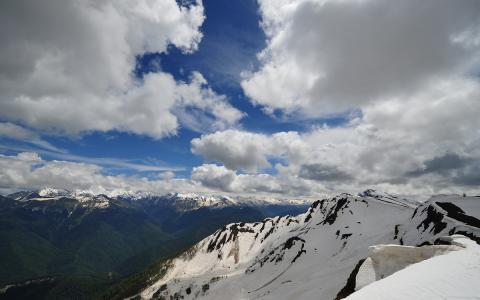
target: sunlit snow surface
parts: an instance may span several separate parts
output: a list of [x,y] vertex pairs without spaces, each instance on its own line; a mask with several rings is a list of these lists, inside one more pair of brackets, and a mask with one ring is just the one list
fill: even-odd
[[[406,267],[381,280],[373,282],[346,298],[350,300],[371,300],[396,299],[400,300],[415,299],[480,299],[480,246],[471,240],[462,236],[455,235],[452,242],[459,246],[429,246],[433,248],[443,248],[432,257]],[[396,262],[403,263],[398,260],[421,259],[423,247],[411,248],[406,254],[401,247],[391,251],[390,255],[396,256]],[[385,251],[385,248],[377,251]],[[383,258],[389,259],[389,255]]]
[[[336,197],[315,202],[306,213],[295,217],[270,218],[258,223],[240,223],[228,225],[206,238],[182,255],[167,262],[168,270],[162,278],[151,283],[140,295],[145,299],[175,296],[185,299],[335,299],[359,261],[373,255],[370,246],[385,244],[418,246],[423,243],[432,244],[440,237],[462,232],[476,237],[480,237],[480,228],[474,226],[480,211],[480,198],[473,197],[445,196],[435,197],[417,207],[414,202],[371,191],[357,195],[342,194]],[[473,242],[465,242],[466,250],[458,250],[461,246],[442,246],[435,248],[425,248],[419,251],[421,258],[410,255],[408,259],[399,257],[395,265],[384,265],[383,277],[390,278],[414,266],[445,259],[454,258],[465,253],[466,257],[459,259],[458,273],[464,268],[467,259],[478,254],[478,246]],[[439,203],[451,202],[456,204],[454,208]],[[397,246],[378,246],[389,251]],[[467,272],[461,276],[477,278]],[[394,299],[384,295],[377,299]],[[458,286],[468,290],[467,283]],[[393,252],[409,253],[403,248],[398,248],[403,250]],[[418,287],[428,292],[429,287]],[[444,265],[430,269],[443,269]],[[382,280],[370,284],[379,285]],[[471,269],[472,274],[479,269]],[[452,281],[452,287],[457,285]]]

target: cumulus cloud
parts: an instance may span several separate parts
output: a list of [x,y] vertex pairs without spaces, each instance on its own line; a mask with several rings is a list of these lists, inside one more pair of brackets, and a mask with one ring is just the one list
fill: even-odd
[[319,126],[305,132],[280,132],[268,134],[231,130],[204,135],[192,141],[192,151],[208,160],[220,163],[233,172],[242,171],[251,174],[238,174],[237,177],[253,178],[265,169],[273,167],[276,173],[269,177],[283,191],[288,186],[302,186],[306,193],[331,190],[358,191],[368,186],[400,194],[427,194],[443,192],[479,192],[477,186],[480,155],[480,117],[480,81],[473,74],[478,73],[480,52],[480,3],[476,1],[404,1],[391,3],[386,1],[272,0],[259,0],[263,28],[268,38],[266,47],[259,55],[261,67],[253,73],[245,72],[242,87],[253,103],[259,105],[268,113],[280,111],[286,116],[321,117],[335,115],[353,110],[361,113],[350,114],[347,123],[340,126]]
[[142,81],[133,76],[136,56],[149,52],[166,52],[169,45],[177,46],[187,52],[195,51],[202,37],[199,29],[204,20],[203,7],[200,1],[188,6],[179,6],[175,0],[137,1],[68,1],[50,0],[40,3],[36,1],[7,1],[0,3],[0,38],[4,45],[0,50],[0,116],[4,119],[25,124],[32,128],[63,134],[74,135],[97,130],[101,131],[118,130],[160,138],[164,136],[174,134],[182,121],[178,116],[188,109],[197,109],[199,113],[197,120],[207,115],[209,121],[202,125],[210,130],[223,129],[236,123],[244,115],[229,104],[226,98],[217,94],[208,87],[204,78],[198,73],[193,73],[190,82],[176,82],[172,75],[162,71],[146,74]]
[[204,135],[191,141],[192,149],[193,153],[203,156],[209,160],[213,161],[220,162],[230,169],[235,170],[241,170],[253,173],[272,166],[270,162],[271,158],[281,159],[284,158],[293,161],[300,160],[309,147],[297,132],[279,132],[272,135],[236,130],[226,130]]
[[193,168],[192,173],[192,179],[196,180],[201,182],[204,186],[211,187],[226,191],[232,191],[232,185],[236,177],[236,172],[229,170],[222,166],[218,166],[214,164],[205,164],[200,166]]
[[84,163],[61,160],[46,161],[35,152],[22,152],[16,155],[0,155],[0,192],[7,193],[19,190],[27,190],[38,189],[46,187],[62,188],[72,190],[87,190],[98,193],[102,193],[116,191],[148,191],[164,193],[175,191],[181,192],[190,191],[207,191],[202,186],[190,180],[173,178],[171,174],[160,173],[161,179],[150,179],[146,177],[118,175],[105,175],[101,166],[90,163]]
[[340,170],[334,166],[323,165],[318,163],[313,164],[305,164],[300,166],[299,176],[303,178],[319,181],[330,181],[347,180],[352,179],[350,175]]
[[282,176],[274,176],[267,174],[239,174],[235,171],[230,170],[221,165],[211,164],[204,164],[193,169],[192,174],[192,179],[198,182],[204,186],[225,192],[231,192],[239,194],[276,194],[286,196],[301,196],[306,197],[328,193],[322,186],[316,186],[309,182],[301,179]]
[[467,165],[470,161],[470,159],[462,157],[455,153],[447,153],[441,156],[433,158],[424,162],[422,167],[409,173],[409,175],[418,176],[430,173],[442,173],[461,168]]
[[303,180],[294,180],[284,177],[277,177],[266,174],[239,174],[235,171],[229,170],[222,166],[211,164],[204,164],[193,169],[191,179],[176,178],[172,171],[159,172],[158,176],[151,178],[136,176],[114,175],[106,175],[103,168],[97,164],[74,162],[62,160],[55,160],[51,161],[45,160],[35,152],[22,152],[15,155],[0,155],[0,193],[6,194],[14,191],[38,189],[45,187],[61,188],[71,190],[85,190],[97,193],[117,193],[123,191],[141,191],[161,193],[178,192],[225,193],[246,195],[250,194],[258,196],[263,195],[270,195],[274,193],[283,197],[290,196],[310,196],[314,193],[325,192]]
[[282,178],[289,178],[285,182],[293,182],[313,181],[319,187],[312,187],[304,183],[305,192],[320,190],[341,190],[354,192],[369,186],[401,194],[428,194],[441,192],[478,191],[473,184],[479,180],[475,175],[480,157],[480,122],[476,114],[480,110],[479,95],[480,87],[478,82],[459,81],[443,85],[436,85],[409,98],[399,99],[395,97],[374,105],[367,106],[362,116],[353,118],[346,125],[335,127],[321,126],[304,133],[294,132],[281,132],[270,135],[234,130],[205,135],[191,142],[193,152],[204,156],[210,160],[219,162],[232,170],[259,171],[273,165],[276,171],[276,183]]
[[0,134],[12,138],[40,140],[34,130],[76,134],[93,130],[119,130],[158,138],[175,133],[180,125],[205,133],[191,141],[192,152],[205,158],[206,163],[193,168],[190,179],[177,179],[172,172],[160,173],[158,179],[104,175],[97,161],[84,162],[46,161],[32,152],[0,157],[4,171],[0,174],[1,188],[38,187],[55,183],[60,187],[92,188],[99,190],[132,187],[145,190],[188,191],[211,190],[235,193],[270,193],[308,196],[337,191],[356,192],[371,187],[399,194],[424,194],[456,192],[479,193],[480,147],[480,83],[476,75],[480,66],[480,2],[476,0],[450,0],[400,1],[259,0],[263,28],[268,38],[266,48],[259,55],[261,67],[252,73],[244,72],[241,84],[246,95],[269,114],[280,110],[288,118],[290,114],[310,118],[335,115],[352,110],[357,111],[341,126],[320,125],[305,132],[280,132],[269,134],[231,129],[245,115],[230,105],[225,97],[214,92],[200,73],[194,72],[187,82],[178,82],[166,72],[148,73],[141,81],[132,77],[136,56],[145,52],[165,52],[170,44],[188,52],[195,51],[202,36],[199,28],[203,21],[203,9],[200,3],[181,8],[174,0],[77,2],[50,0],[44,3],[9,1],[0,4],[0,29],[0,38],[8,43],[0,49],[0,117],[4,120],[22,123],[25,127],[0,122]]
[[257,72],[247,74],[242,84],[244,90],[254,103],[262,106],[269,112],[278,109],[288,113],[297,111],[308,116],[322,116],[360,107],[371,102],[380,101],[386,97],[410,95],[443,78],[462,76],[469,73],[478,62],[480,47],[479,39],[480,35],[478,14],[480,3],[474,0],[447,1],[428,0],[420,2],[412,0],[391,2],[378,0],[366,1],[341,1],[309,0],[291,1],[259,0],[263,26],[268,38],[268,45],[259,56],[263,65]]
[[221,162],[230,169],[242,169],[251,171],[270,166],[267,155],[271,152],[271,140],[265,135],[235,130],[226,130],[228,131],[217,132],[210,134],[204,135],[200,138],[196,138],[191,141],[193,153],[201,155],[210,160]]

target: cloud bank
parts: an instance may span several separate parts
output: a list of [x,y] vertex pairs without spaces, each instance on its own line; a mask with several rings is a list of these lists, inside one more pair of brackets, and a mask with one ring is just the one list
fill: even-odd
[[279,112],[287,118],[306,119],[322,117],[347,116],[350,120],[344,125],[331,127],[321,125],[306,132],[280,132],[269,134],[231,130],[204,135],[192,141],[192,151],[211,161],[222,164],[229,169],[255,174],[273,167],[275,178],[288,177],[292,181],[315,182],[317,190],[338,190],[357,191],[363,187],[371,186],[399,194],[424,194],[465,191],[478,194],[478,167],[480,163],[480,124],[478,116],[480,109],[480,82],[477,75],[480,68],[480,3],[476,1],[409,1],[393,2],[373,0],[367,1],[320,1],[312,0],[290,1],[259,0],[263,28],[268,38],[267,46],[259,55],[262,64],[259,70],[244,74],[242,86],[252,103],[260,107],[268,114]]
[[460,77],[478,68],[480,47],[479,18],[480,2],[473,0],[447,1],[428,0],[420,2],[412,0],[391,2],[376,0],[363,1],[353,0],[338,1],[310,0],[291,1],[259,0],[264,30],[268,38],[268,46],[259,55],[263,65],[257,72],[245,75],[242,85],[246,94],[251,97],[253,103],[261,106],[268,112],[279,110],[289,113],[297,112],[309,116],[323,116],[361,107],[396,96],[407,97],[423,90],[425,86],[434,85],[443,79]]

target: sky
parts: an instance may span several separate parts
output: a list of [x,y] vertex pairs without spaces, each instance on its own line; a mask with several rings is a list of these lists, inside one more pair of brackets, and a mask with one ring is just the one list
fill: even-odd
[[219,193],[281,197],[320,197],[341,192],[355,193],[372,188],[399,195],[424,196],[441,193],[480,194],[480,3],[476,0],[427,0],[423,1],[349,0],[206,0],[202,1],[144,0],[64,1],[5,0],[0,3],[0,187],[0,193],[49,187],[107,193],[126,191]]

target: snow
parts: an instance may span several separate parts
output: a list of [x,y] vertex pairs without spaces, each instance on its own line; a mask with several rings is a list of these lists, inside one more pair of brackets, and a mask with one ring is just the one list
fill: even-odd
[[185,212],[195,210],[203,207],[207,207],[212,209],[236,206],[256,206],[279,205],[305,205],[309,203],[307,200],[285,199],[241,197],[236,198],[225,195],[202,194],[190,193],[178,193],[158,194],[149,192],[124,190],[116,190],[103,194],[99,194],[89,190],[81,190],[69,191],[62,189],[51,188],[47,187],[36,191],[28,191],[20,192],[9,195],[11,198],[21,202],[38,201],[53,201],[65,198],[77,200],[81,206],[93,208],[107,208],[112,204],[112,200],[119,199],[130,201],[149,201],[155,204],[173,207],[180,212]]
[[410,265],[438,255],[461,249],[461,247],[453,245],[436,245],[419,247],[392,245],[377,245],[369,247],[371,252],[370,256],[362,264],[356,277],[356,289],[359,289],[373,282],[384,278]]
[[[242,224],[243,232],[239,232],[237,238],[228,239],[234,230],[232,224],[203,240],[192,249],[190,258],[180,257],[172,261],[172,266],[165,276],[142,292],[141,297],[148,299],[163,285],[167,283],[169,295],[183,291],[182,295],[187,299],[204,296],[208,299],[294,299],[312,299],[314,295],[323,299],[332,299],[341,288],[345,279],[358,260],[367,255],[369,245],[378,241],[392,241],[393,233],[393,226],[409,217],[414,210],[398,203],[392,203],[370,197],[368,198],[344,194],[335,198],[313,204],[307,212],[299,216],[268,219],[261,223]],[[205,284],[210,284],[210,289],[204,293],[200,288]],[[187,296],[184,291],[189,286],[193,292]],[[231,252],[238,252],[238,260],[233,256]],[[211,278],[220,277],[221,279],[212,283]],[[208,250],[210,244],[215,246],[213,251]],[[389,211],[389,217],[385,218],[385,211]],[[224,238],[227,242],[219,244]]]
[[[462,236],[453,235],[453,242],[461,246],[449,246],[453,248],[441,255],[437,254],[431,258],[410,265],[381,280],[375,282],[363,288],[347,297],[348,300],[357,300],[366,299],[370,300],[381,299],[401,300],[412,299],[480,299],[480,250],[480,246],[469,239]],[[421,252],[423,247],[413,249],[408,249],[409,254],[421,254],[415,252]],[[403,253],[398,256],[403,257],[407,253]]]
[[[340,290],[345,286],[352,271],[359,261],[367,257],[355,279],[359,288],[365,286],[360,292],[383,281],[397,276],[409,268],[445,257],[467,252],[473,255],[468,249],[478,247],[467,239],[455,236],[456,245],[441,245],[414,247],[426,241],[431,244],[441,236],[449,235],[452,229],[464,231],[475,236],[480,236],[480,229],[466,225],[459,221],[446,216],[447,212],[436,205],[437,201],[454,202],[474,216],[480,216],[480,201],[474,202],[471,197],[448,196],[434,198],[424,203],[419,203],[382,193],[368,191],[355,196],[346,194],[313,203],[306,213],[294,217],[270,218],[258,223],[238,223],[228,225],[206,238],[182,255],[169,261],[166,274],[141,292],[140,296],[144,299],[161,296],[168,298],[175,295],[188,299],[298,299],[335,299]],[[366,299],[394,299],[385,295],[378,298],[361,298]],[[471,274],[463,274],[458,277],[467,276],[479,277]],[[166,289],[158,290],[166,284]]]
[[364,197],[370,197],[378,199],[381,199],[382,201],[386,201],[391,203],[394,204],[411,207],[415,207],[419,205],[420,203],[419,201],[412,199],[401,198],[384,192],[378,191],[372,189],[368,189],[358,194],[359,196]]
[[[153,279],[139,295],[144,299],[161,296],[168,299],[176,294],[184,299],[211,299],[216,300],[233,299],[294,299],[298,300],[321,299],[335,299],[353,275],[355,293],[351,294],[348,299],[439,299],[478,296],[480,292],[474,282],[479,282],[479,246],[473,241],[457,234],[467,235],[478,242],[480,235],[480,198],[454,195],[437,195],[422,203],[371,190],[367,190],[356,195],[344,194],[314,202],[306,212],[297,216],[268,218],[261,222],[228,224],[177,257],[169,260],[163,266],[166,271],[162,277]],[[90,208],[105,208],[115,204],[115,199],[170,205],[181,211],[187,211],[205,207],[213,208],[244,205],[305,204],[302,200],[289,200],[266,198],[236,197],[221,195],[203,195],[192,193],[174,193],[159,195],[153,193],[117,191],[115,195],[96,194],[86,191],[69,192],[52,189],[46,189],[36,192],[24,192],[15,194],[15,199],[28,206],[28,201],[55,201],[65,197],[76,199],[79,205]],[[433,245],[444,236],[452,236],[450,245]],[[356,266],[360,266],[357,276],[352,272]]]
[[62,189],[58,189],[46,187],[42,189],[37,192],[40,197],[49,198],[64,196],[68,195],[70,192],[66,190]]

